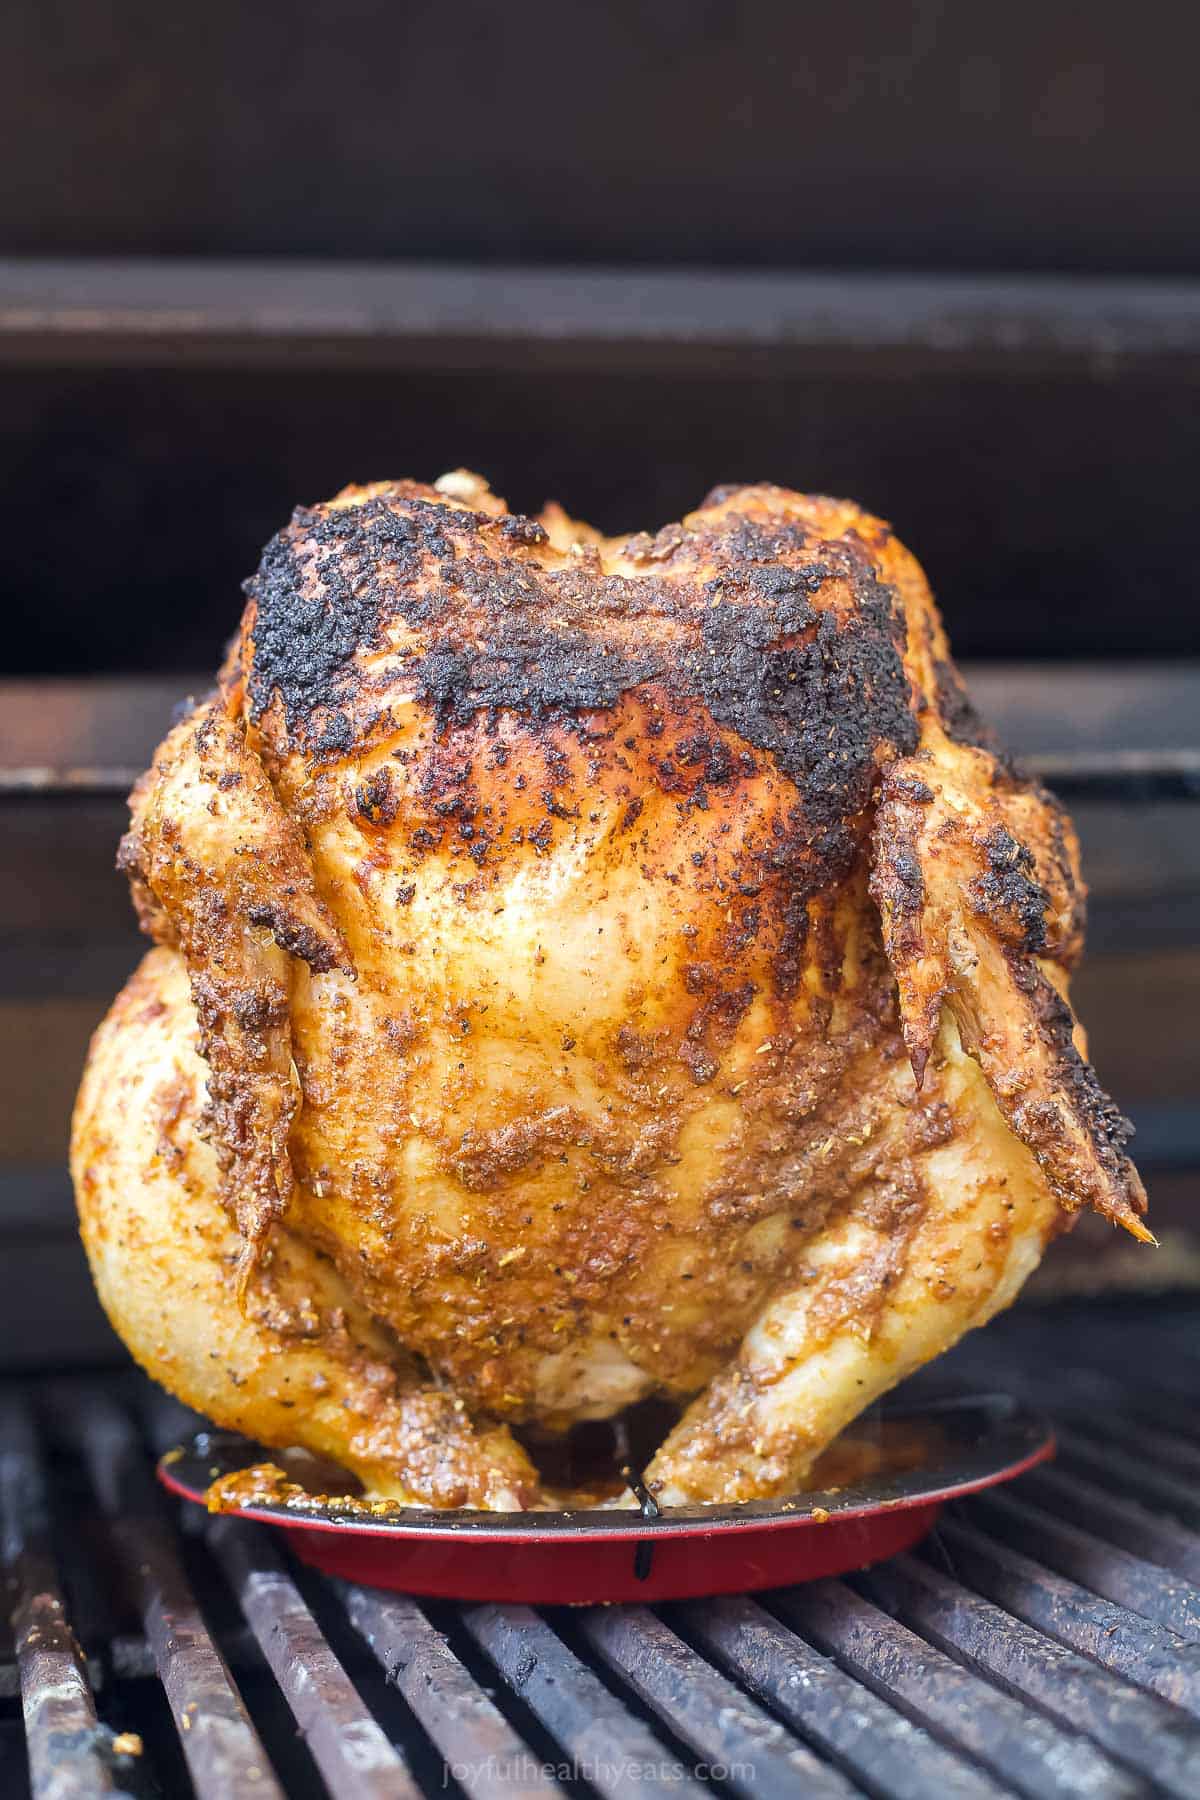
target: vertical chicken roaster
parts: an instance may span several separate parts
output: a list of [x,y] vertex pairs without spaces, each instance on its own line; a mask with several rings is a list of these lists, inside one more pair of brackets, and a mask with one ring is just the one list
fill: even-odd
[[660,1395],[680,1408],[646,1475],[661,1504],[771,1497],[802,1485],[813,1459],[866,1404],[1012,1300],[1049,1241],[1086,1205],[1145,1239],[1143,1190],[1123,1151],[1130,1128],[1096,1084],[1066,995],[1084,924],[1076,838],[1060,806],[1000,755],[964,694],[922,571],[884,525],[852,505],[764,485],[725,489],[658,534],[609,541],[552,507],[539,519],[519,516],[461,471],[435,484],[381,483],[300,512],[266,550],[217,688],[171,731],[132,797],[132,827],[119,854],[152,947],[96,1035],[77,1107],[72,1158],[84,1238],[102,1301],[133,1354],[167,1387],[220,1424],[337,1459],[374,1494],[442,1507],[522,1508],[555,1503],[530,1454],[536,1440]]

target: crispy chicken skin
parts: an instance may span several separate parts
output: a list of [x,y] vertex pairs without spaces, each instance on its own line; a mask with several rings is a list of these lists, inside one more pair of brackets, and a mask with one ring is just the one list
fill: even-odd
[[1143,1190],[1123,1150],[1130,1129],[1096,1084],[1065,991],[1082,943],[1083,892],[1070,820],[996,751],[962,690],[922,571],[882,523],[852,505],[763,485],[719,490],[679,525],[609,541],[552,507],[538,520],[517,516],[462,470],[431,487],[407,481],[354,489],[296,516],[267,549],[216,690],[170,733],[132,796],[132,826],[119,854],[153,948],[96,1035],[75,1114],[73,1165],[85,1245],[109,1317],[139,1360],[182,1399],[271,1445],[301,1444],[342,1462],[375,1494],[434,1506],[524,1507],[552,1503],[522,1443],[657,1394],[682,1408],[647,1475],[663,1502],[736,1500],[787,1492],[863,1406],[1011,1300],[1048,1242],[1086,1204],[1145,1239]]

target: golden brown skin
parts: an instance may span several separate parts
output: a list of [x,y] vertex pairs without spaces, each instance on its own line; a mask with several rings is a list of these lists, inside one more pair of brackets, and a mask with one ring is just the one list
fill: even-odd
[[[73,1158],[84,1235],[101,1296],[135,1354],[183,1399],[271,1444],[300,1443],[344,1462],[376,1493],[437,1505],[529,1506],[547,1498],[507,1425],[550,1433],[656,1393],[690,1404],[648,1472],[664,1501],[737,1499],[786,1491],[864,1404],[1011,1299],[1071,1210],[1087,1202],[1144,1238],[1144,1193],[1122,1149],[1129,1131],[1083,1062],[1064,988],[1083,936],[1077,844],[1061,810],[993,753],[961,690],[922,571],[884,525],[851,505],[765,486],[726,490],[658,536],[608,542],[556,510],[524,520],[461,470],[435,487],[383,483],[304,512],[267,549],[217,691],[170,734],[136,791],[122,855],[153,950],[97,1036],[77,1111]],[[275,1315],[308,1319],[302,1350]],[[181,1097],[167,1143],[155,1121]]]

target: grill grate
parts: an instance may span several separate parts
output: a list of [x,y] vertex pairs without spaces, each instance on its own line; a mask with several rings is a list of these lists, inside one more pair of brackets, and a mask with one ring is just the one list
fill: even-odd
[[287,1562],[265,1530],[170,1507],[152,1483],[152,1454],[189,1427],[189,1417],[136,1377],[49,1378],[0,1395],[0,1519],[13,1631],[0,1642],[0,1793],[58,1800],[105,1794],[370,1800],[444,1793],[486,1800],[553,1793],[625,1795],[642,1786],[679,1795],[950,1797],[1103,1800],[1200,1793],[1200,1422],[1192,1405],[1200,1354],[1191,1348],[1197,1308],[1182,1303],[1071,1306],[1015,1313],[955,1353],[957,1381],[1008,1388],[1053,1410],[1062,1425],[1060,1461],[1001,1492],[959,1504],[923,1550],[846,1581],[671,1607],[568,1610],[442,1606],[326,1580]]

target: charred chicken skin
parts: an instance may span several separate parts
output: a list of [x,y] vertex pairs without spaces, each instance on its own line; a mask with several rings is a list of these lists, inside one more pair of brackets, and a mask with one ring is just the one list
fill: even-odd
[[167,1387],[223,1426],[336,1459],[376,1495],[429,1506],[517,1509],[561,1502],[540,1481],[529,1444],[657,1395],[680,1407],[645,1476],[661,1503],[739,1501],[800,1488],[814,1459],[865,1405],[1011,1301],[1050,1240],[1086,1205],[1146,1240],[1144,1192],[1124,1150],[1130,1128],[1097,1085],[1066,995],[1084,924],[1076,836],[1056,801],[999,755],[963,692],[922,570],[884,524],[850,504],[762,485],[723,489],[658,535],[607,541],[554,508],[527,519],[463,471],[438,481],[357,487],[296,516],[266,550],[216,690],[171,731],[132,797],[132,825],[119,854],[152,948],[95,1036],[75,1115],[72,1161],[84,1237],[101,1300],[135,1357]]

